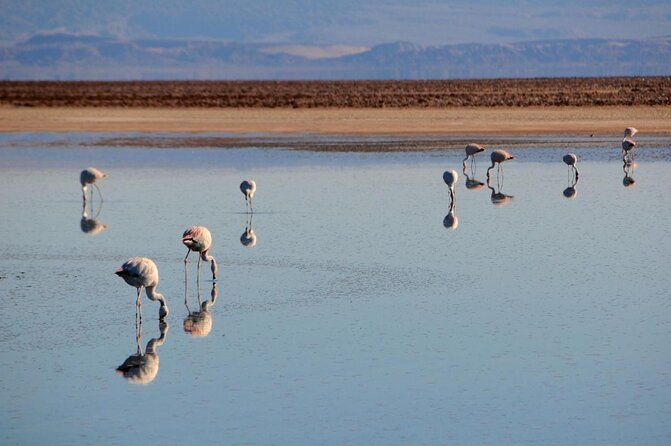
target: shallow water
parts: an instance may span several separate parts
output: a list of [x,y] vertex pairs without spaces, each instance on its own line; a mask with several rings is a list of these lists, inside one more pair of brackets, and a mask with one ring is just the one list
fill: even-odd
[[[493,206],[489,189],[466,190],[459,152],[449,150],[412,153],[318,153],[285,150],[81,148],[53,135],[0,135],[0,311],[0,351],[4,366],[0,378],[0,441],[4,444],[176,443],[279,444],[668,444],[671,440],[671,319],[668,270],[671,259],[669,181],[671,143],[657,140],[654,149],[639,148],[634,187],[623,188],[624,170],[616,148],[576,148],[581,173],[574,199],[566,199],[567,168],[561,161],[565,148],[511,147],[518,159],[505,164],[501,192],[515,197],[503,206]],[[112,273],[130,256],[153,257],[160,270],[159,290],[166,295],[171,311],[157,352],[160,367],[150,383],[132,384],[114,372],[135,350],[135,291]],[[216,300],[210,309],[211,329],[205,337],[186,334],[182,232],[193,223],[208,226],[215,237],[212,252],[221,265]],[[107,226],[94,235],[81,232],[82,205],[78,171],[93,164],[110,174],[101,183],[102,209],[96,194],[86,215]],[[247,177],[257,181],[252,226],[258,238],[255,247],[245,247],[239,242],[248,221],[238,184]],[[454,167],[461,174],[456,193],[457,229],[442,226],[450,204],[441,172]],[[143,297],[142,348],[160,333],[157,304]],[[189,263],[188,304],[192,312],[198,309],[194,255]],[[201,299],[208,300],[213,287],[207,264],[201,271]],[[486,156],[478,162],[476,178],[485,182]]]

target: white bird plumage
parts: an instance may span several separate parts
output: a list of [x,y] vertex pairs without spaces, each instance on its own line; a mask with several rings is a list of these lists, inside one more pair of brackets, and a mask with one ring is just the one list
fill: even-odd
[[256,184],[254,180],[249,179],[241,182],[240,189],[244,196],[245,196],[246,204],[249,208],[251,212],[253,212],[252,201],[256,188]]
[[501,163],[516,158],[506,151],[504,150],[498,149],[493,151],[492,150],[490,157],[492,165],[487,169],[487,182],[489,182],[490,176],[490,170],[495,167],[496,164],[498,164],[499,171],[501,168]]
[[89,167],[81,171],[80,176],[80,182],[82,187],[83,199],[86,203],[86,191],[88,185],[93,185],[98,191],[102,201],[102,195],[99,188],[96,183],[99,180],[105,178],[107,174],[94,167]]
[[455,186],[458,181],[458,174],[455,170],[451,169],[443,172],[443,179],[449,189],[451,202],[455,201],[454,200],[455,194]]
[[579,176],[579,172],[577,168],[577,156],[573,153],[569,153],[565,155],[564,155],[562,159],[565,164],[574,171],[575,175],[575,181],[577,182]]
[[137,288],[136,313],[136,318],[138,315],[141,322],[141,296],[142,288],[145,288],[147,296],[151,301],[160,301],[159,318],[164,319],[168,314],[168,307],[164,296],[156,290],[159,280],[158,269],[156,265],[151,259],[144,257],[132,257],[114,272],[125,281],[130,286]]
[[215,258],[208,254],[212,244],[212,237],[209,229],[203,226],[192,226],[183,232],[182,242],[188,249],[187,254],[184,259],[185,269],[190,252],[194,251],[199,253],[198,266],[198,272],[199,274],[201,260],[212,263],[211,264],[212,279],[216,281],[218,268]]
[[463,169],[465,174],[466,162],[470,156],[473,163],[475,160],[475,155],[485,151],[485,149],[482,145],[475,143],[470,143],[466,145],[465,150],[466,156],[463,161]]

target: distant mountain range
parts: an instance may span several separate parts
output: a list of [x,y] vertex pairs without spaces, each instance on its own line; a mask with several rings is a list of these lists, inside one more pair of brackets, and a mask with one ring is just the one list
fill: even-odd
[[227,79],[441,79],[548,77],[631,76],[671,75],[671,36],[639,40],[588,39],[535,41],[506,44],[467,44],[436,46],[421,46],[403,42],[388,43],[371,47],[288,45],[182,40],[129,40],[87,35],[50,34],[36,36],[14,45],[0,47],[0,80],[70,80]]

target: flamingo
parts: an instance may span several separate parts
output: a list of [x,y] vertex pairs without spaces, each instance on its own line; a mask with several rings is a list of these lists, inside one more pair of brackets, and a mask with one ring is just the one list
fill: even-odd
[[573,153],[569,153],[565,155],[562,158],[565,164],[574,170],[575,173],[576,183],[579,176],[579,172],[576,166],[577,160],[577,156]]
[[102,195],[99,188],[96,183],[96,181],[105,178],[107,174],[94,167],[89,167],[81,171],[80,176],[80,181],[82,188],[83,197],[83,201],[86,202],[86,190],[88,185],[92,184],[98,191],[102,202]]
[[626,155],[630,153],[634,148],[636,144],[635,140],[632,137],[628,136],[622,140],[623,161],[625,159]]
[[136,313],[136,322],[139,314],[139,320],[141,323],[141,292],[143,287],[145,288],[147,297],[151,300],[160,302],[159,319],[162,320],[168,315],[169,310],[164,296],[156,291],[159,280],[158,270],[156,265],[151,259],[144,257],[132,257],[116,270],[115,274],[122,278],[129,285],[137,288]]
[[253,213],[252,202],[252,198],[254,194],[256,189],[256,185],[255,181],[251,180],[244,180],[240,185],[240,189],[245,197],[246,203],[249,207],[249,208]]
[[491,154],[491,160],[492,164],[487,170],[487,180],[489,183],[490,174],[490,170],[495,167],[495,164],[498,164],[498,170],[500,171],[501,167],[501,163],[505,162],[505,161],[514,159],[514,157],[505,150],[496,149]]
[[192,226],[183,233],[182,242],[188,249],[187,254],[184,259],[185,269],[185,276],[186,274],[186,266],[190,252],[195,251],[200,253],[198,260],[198,276],[199,278],[200,264],[201,260],[211,262],[212,279],[216,281],[217,269],[218,271],[217,263],[214,257],[208,254],[212,243],[212,237],[210,231],[205,226]]
[[169,327],[167,323],[161,322],[159,325],[160,333],[160,337],[151,339],[147,344],[145,349],[145,353],[142,352],[141,343],[141,338],[139,329],[136,325],[136,333],[137,349],[136,353],[128,357],[116,370],[117,374],[124,377],[129,382],[133,384],[147,384],[154,380],[159,370],[159,358],[157,352],[157,348],[165,343],[166,337]]
[[624,138],[631,137],[633,137],[639,131],[634,127],[626,127],[624,131]]
[[444,172],[443,175],[443,180],[447,185],[449,189],[451,202],[454,202],[455,194],[455,186],[458,180],[458,175],[455,170],[451,169]]
[[479,153],[484,151],[486,149],[482,145],[475,143],[469,143],[465,148],[466,156],[463,161],[463,170],[465,174],[466,162],[470,156],[472,162],[476,161],[475,160],[475,155]]

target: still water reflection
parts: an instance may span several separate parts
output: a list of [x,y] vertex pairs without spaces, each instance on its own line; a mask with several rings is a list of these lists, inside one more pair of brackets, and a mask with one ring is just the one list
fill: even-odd
[[133,384],[147,384],[153,381],[158,373],[159,367],[159,358],[157,348],[161,346],[166,342],[166,338],[169,328],[168,324],[164,321],[159,321],[159,328],[160,336],[157,338],[152,338],[147,344],[144,352],[142,351],[141,326],[141,322],[136,325],[136,340],[137,348],[136,352],[128,357],[116,370],[118,375],[122,376],[129,382]]
[[[667,141],[638,140],[636,188],[623,189],[621,149],[616,141],[608,147],[575,148],[581,164],[580,198],[569,202],[557,193],[566,186],[562,158],[567,148],[510,147],[517,160],[505,165],[505,186],[502,175],[487,183],[492,195],[462,191],[450,205],[440,173],[462,164],[463,150],[414,153],[317,153],[277,150],[228,150],[73,148],[66,144],[0,145],[0,238],[0,352],[4,364],[0,382],[0,441],[4,444],[97,444],[225,442],[229,444],[667,444],[671,438],[671,355],[671,302],[668,297],[668,266],[671,262],[669,183],[671,144]],[[185,328],[168,336],[166,324],[142,350],[140,325],[127,369],[129,380],[151,384],[133,387],[111,373],[129,352],[126,335],[134,331],[132,291],[109,271],[131,256],[149,256],[160,266],[161,291],[172,305],[185,293],[186,312],[173,311],[165,321]],[[195,221],[209,228],[219,267],[217,283],[203,279],[203,292],[211,297],[200,302],[200,277],[185,276],[184,254],[179,235]],[[83,165],[96,165],[111,175],[104,180],[105,210],[85,208],[87,220],[103,216],[108,228],[96,237],[84,237],[72,222],[82,214],[80,185],[74,179]],[[252,177],[259,183],[252,216],[241,212],[240,179]],[[495,209],[490,202],[511,200],[503,191],[516,194],[512,205]],[[263,243],[248,243],[254,230],[263,235]],[[473,164],[465,183],[467,187],[477,176]],[[143,328],[156,330],[153,314]]]

